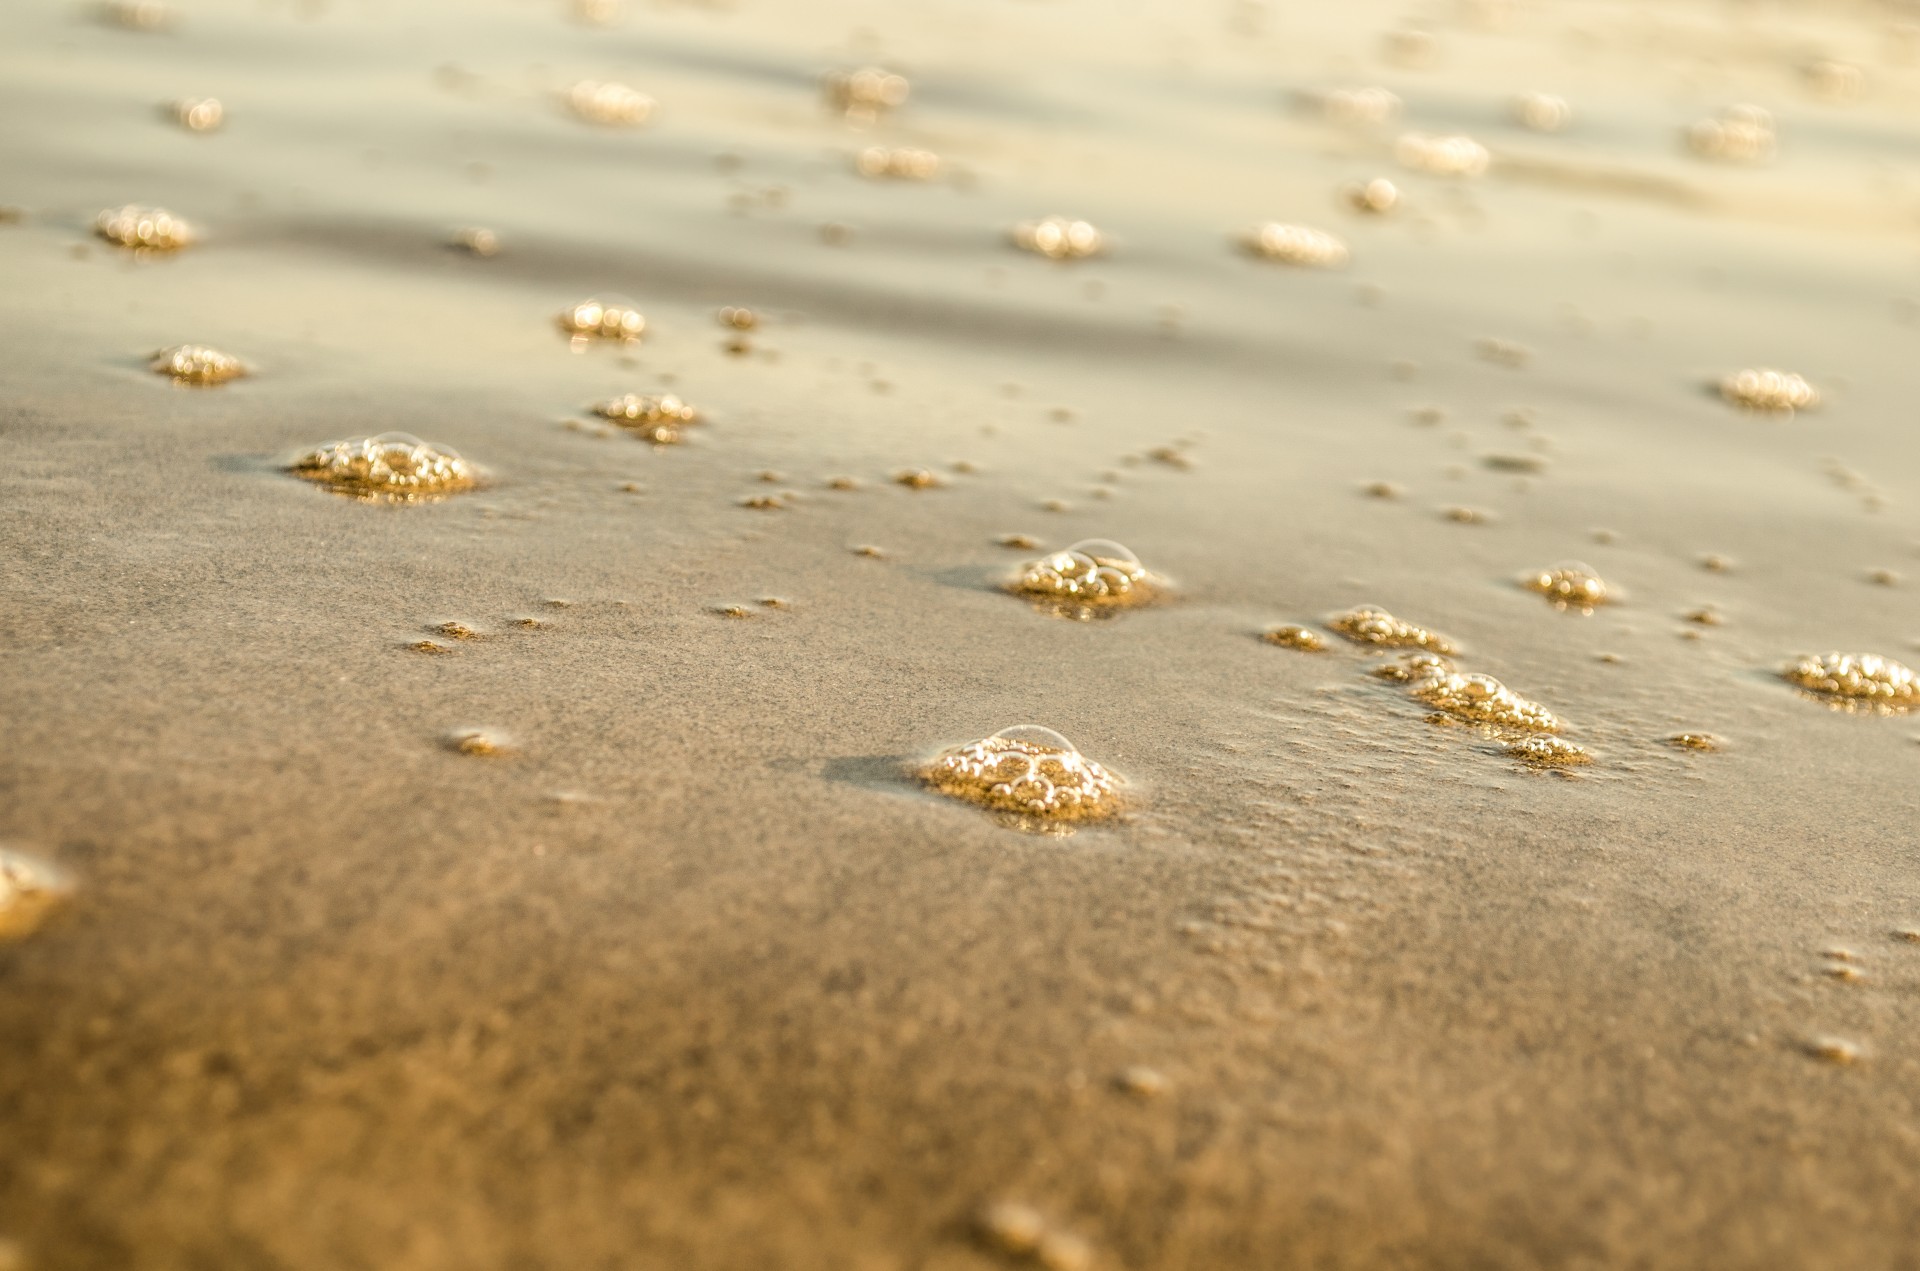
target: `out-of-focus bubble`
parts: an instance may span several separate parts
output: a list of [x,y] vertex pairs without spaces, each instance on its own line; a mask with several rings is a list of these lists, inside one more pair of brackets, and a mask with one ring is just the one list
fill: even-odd
[[1724,743],[1717,735],[1701,732],[1683,732],[1671,735],[1665,739],[1666,743],[1673,748],[1702,753],[1710,753],[1719,751],[1724,748]]
[[1408,169],[1434,175],[1452,177],[1475,177],[1483,174],[1490,165],[1491,157],[1486,147],[1471,137],[1458,134],[1440,135],[1408,131],[1395,142],[1394,153],[1397,160]]
[[1058,216],[1051,216],[1041,220],[1022,222],[1014,227],[1010,235],[1012,242],[1022,249],[1053,259],[1080,259],[1099,254],[1104,248],[1103,235],[1089,222]]
[[571,86],[566,96],[568,106],[577,117],[598,125],[617,127],[632,127],[644,124],[652,114],[655,104],[652,98],[624,84],[604,81],[582,80]]
[[73,888],[70,878],[56,866],[35,856],[0,846],[0,943],[24,938],[40,925],[50,911],[69,896]]
[[448,748],[459,754],[478,757],[496,757],[506,755],[514,749],[514,744],[507,734],[498,729],[482,727],[456,729],[445,736],[445,743]]
[[218,129],[224,121],[224,107],[217,98],[207,97],[203,98],[181,98],[170,102],[166,108],[168,115],[180,126],[194,132],[208,132]]
[[579,339],[606,339],[630,342],[639,340],[646,330],[646,319],[638,310],[627,305],[590,298],[573,305],[559,314],[557,320],[562,330]]
[[167,376],[179,383],[206,386],[221,384],[248,374],[248,368],[240,359],[207,346],[181,345],[159,351],[150,358],[149,367],[154,373]]
[[852,122],[869,123],[888,111],[903,105],[910,93],[910,83],[904,76],[883,68],[871,66],[829,73],[823,80],[823,90],[829,105]]
[[1372,126],[1390,122],[1399,116],[1402,108],[1401,99],[1387,88],[1374,86],[1342,88],[1300,94],[1296,100],[1301,108],[1319,115],[1330,122],[1351,126]]
[[1332,617],[1327,623],[1331,629],[1353,641],[1385,648],[1417,648],[1444,655],[1451,655],[1458,651],[1455,643],[1439,633],[1420,626],[1402,621],[1386,611],[1375,607],[1360,607]]
[[1495,337],[1483,337],[1475,342],[1475,352],[1483,360],[1514,369],[1524,368],[1532,359],[1532,351],[1526,346],[1514,341]]
[[500,240],[493,230],[482,227],[464,227],[454,232],[449,238],[448,245],[477,257],[491,258],[500,252]]
[[1565,99],[1553,94],[1527,91],[1513,98],[1510,107],[1513,118],[1522,126],[1534,132],[1553,133],[1561,131],[1572,121],[1572,108]]
[[1078,618],[1095,616],[1106,611],[1150,602],[1164,590],[1164,582],[1152,575],[1129,549],[1112,540],[1088,539],[1025,565],[1010,587],[1015,593],[1055,604],[1057,613]]
[[860,175],[872,179],[891,179],[915,181],[928,181],[937,176],[942,166],[941,158],[932,151],[914,147],[869,146],[859,151],[855,157],[855,168]]
[[1345,264],[1350,256],[1347,245],[1336,236],[1312,227],[1274,222],[1268,222],[1258,226],[1243,236],[1242,242],[1249,252],[1265,259],[1303,267],[1336,268]]
[[1352,210],[1375,215],[1384,215],[1398,208],[1401,197],[1397,186],[1389,179],[1382,177],[1362,182],[1352,183],[1342,188],[1342,199]]
[[1391,64],[1410,69],[1426,68],[1434,62],[1437,50],[1437,41],[1432,32],[1418,27],[1401,27],[1388,31],[1382,38],[1382,54]]
[[1801,68],[1803,83],[1811,94],[1826,101],[1840,103],[1857,100],[1866,93],[1866,76],[1859,66],[1834,59],[1820,58],[1808,61]]
[[1007,728],[983,740],[944,753],[921,770],[922,779],[941,793],[994,809],[1048,818],[1095,819],[1117,811],[1123,780],[1081,753],[1059,733],[1032,724]]
[[1269,643],[1300,651],[1317,652],[1329,648],[1324,637],[1309,628],[1296,624],[1287,624],[1271,628],[1262,633],[1262,639]]
[[1557,733],[1561,727],[1560,721],[1546,708],[1521,696],[1490,675],[1432,668],[1431,672],[1408,680],[1408,687],[1419,700],[1463,722],[1488,725],[1501,729],[1530,732]]
[[137,31],[156,32],[172,27],[177,19],[176,10],[161,0],[108,0],[96,9],[100,19],[106,23]]
[[590,408],[595,415],[610,420],[658,445],[672,445],[681,441],[684,428],[701,420],[698,410],[674,394],[646,395],[628,393],[596,404]]
[[1759,164],[1772,160],[1777,150],[1777,139],[1773,117],[1765,108],[1750,104],[1739,104],[1725,108],[1717,114],[1697,121],[1688,127],[1685,136],[1688,147],[1700,157],[1728,163]]
[[1789,414],[1816,406],[1819,400],[1819,393],[1799,374],[1763,368],[1753,368],[1739,371],[1724,377],[1719,384],[1720,395],[1729,403],[1756,412]]
[[1592,763],[1592,756],[1582,747],[1559,737],[1544,735],[1508,741],[1504,745],[1505,753],[1530,767],[1553,768],[1585,765]]
[[95,218],[94,226],[96,235],[115,245],[135,250],[169,251],[185,247],[195,240],[195,233],[187,223],[164,209],[134,205],[128,205],[103,211]]
[[452,449],[423,441],[408,434],[398,432],[328,443],[295,459],[288,469],[295,475],[361,501],[403,503],[435,501],[452,494],[472,490],[478,483],[478,472]]
[[716,321],[723,327],[737,331],[751,331],[759,326],[760,318],[753,309],[742,306],[725,306],[716,311]]

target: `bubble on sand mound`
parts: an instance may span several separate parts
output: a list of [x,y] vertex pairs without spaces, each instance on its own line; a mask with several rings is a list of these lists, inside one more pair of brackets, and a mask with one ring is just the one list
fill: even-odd
[[1592,568],[1580,562],[1572,561],[1556,565],[1549,569],[1534,571],[1522,576],[1521,582],[1527,589],[1542,595],[1561,611],[1572,608],[1588,614],[1597,606],[1609,603],[1613,596],[1608,586]]
[[1437,632],[1400,620],[1382,609],[1363,606],[1335,616],[1327,623],[1331,629],[1353,641],[1385,648],[1419,648],[1442,654],[1452,654],[1458,651],[1453,641]]
[[1110,539],[1087,539],[1027,564],[1008,587],[1017,594],[1073,609],[1073,616],[1082,617],[1148,602],[1164,590],[1165,582],[1150,573],[1131,550]]
[[1118,807],[1122,779],[1083,755],[1061,734],[1035,724],[1007,728],[985,739],[945,752],[920,771],[922,779],[939,792],[990,808],[1052,819],[1093,819],[1111,814]]
[[325,444],[295,459],[288,469],[295,475],[366,502],[425,502],[473,489],[478,483],[478,472],[452,449],[423,441],[408,434],[398,432]]

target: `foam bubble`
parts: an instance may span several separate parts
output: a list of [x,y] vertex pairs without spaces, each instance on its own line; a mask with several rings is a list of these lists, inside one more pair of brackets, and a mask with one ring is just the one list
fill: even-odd
[[365,501],[402,502],[430,501],[475,488],[479,473],[452,449],[422,441],[408,434],[397,432],[330,443],[296,458],[288,469],[295,475]]
[[939,174],[942,162],[938,154],[928,150],[907,146],[898,147],[870,146],[859,151],[855,157],[855,169],[862,176],[872,179],[888,179],[918,181],[929,181]]
[[944,753],[921,770],[922,779],[941,793],[995,809],[1054,819],[1092,819],[1112,814],[1118,808],[1123,780],[1083,755],[1061,734],[1035,724],[1007,728],[985,739]]
[[562,330],[575,338],[588,339],[612,339],[630,342],[639,340],[646,330],[646,318],[636,309],[627,305],[590,298],[569,307],[558,315],[557,320]]
[[1434,175],[1453,177],[1472,177],[1482,175],[1490,165],[1491,157],[1486,147],[1470,137],[1458,134],[1439,135],[1408,131],[1396,141],[1394,151],[1396,159],[1406,168]]
[[652,98],[626,85],[615,82],[583,80],[572,85],[567,94],[567,104],[576,116],[586,121],[605,126],[633,127],[644,124],[651,115],[655,104]]
[[1671,735],[1665,739],[1666,743],[1674,748],[1704,753],[1716,752],[1723,749],[1724,743],[1719,737],[1713,734],[1701,732],[1683,732]]
[[207,346],[181,345],[162,350],[152,355],[148,366],[154,373],[167,376],[178,383],[205,386],[221,384],[248,374],[248,368],[240,359]]
[[1455,643],[1439,633],[1398,619],[1383,609],[1363,606],[1334,616],[1327,624],[1331,629],[1353,641],[1385,648],[1418,648],[1441,654],[1452,654],[1458,651]]
[[1523,732],[1556,733],[1562,728],[1561,721],[1544,707],[1521,696],[1490,675],[1430,667],[1425,673],[1412,676],[1407,681],[1409,690],[1421,701],[1461,721]]
[[1381,177],[1362,182],[1352,183],[1343,188],[1342,199],[1352,210],[1372,214],[1385,214],[1394,210],[1400,203],[1400,193],[1397,186],[1390,180]]
[[100,212],[93,223],[96,235],[115,245],[135,250],[168,251],[180,249],[195,241],[196,233],[185,221],[162,208],[127,205]]
[[182,98],[170,102],[166,108],[169,115],[180,126],[194,132],[207,132],[219,128],[224,120],[224,107],[217,98],[202,98]]
[[910,83],[904,76],[880,67],[869,66],[851,70],[831,72],[823,81],[823,89],[829,104],[854,122],[870,122],[885,112],[904,104],[910,93]]
[[1873,654],[1829,652],[1821,655],[1803,655],[1781,670],[1784,678],[1802,689],[1842,705],[1894,710],[1920,708],[1920,678],[1908,667],[1892,659]]
[[1534,571],[1522,576],[1520,584],[1546,598],[1559,610],[1574,608],[1590,614],[1596,606],[1609,603],[1613,597],[1609,587],[1591,567],[1576,561],[1568,561],[1544,570]]
[[1324,651],[1328,646],[1325,638],[1309,628],[1294,623],[1271,628],[1262,634],[1262,638],[1269,643],[1296,650],[1313,652]]
[[1592,762],[1591,755],[1579,745],[1554,736],[1544,735],[1509,741],[1503,746],[1507,754],[1532,767],[1550,768],[1586,765]]
[[1122,607],[1147,602],[1161,589],[1161,581],[1152,576],[1131,550],[1112,540],[1088,539],[1027,564],[1010,588],[1016,593],[1091,610]]
[[72,893],[72,883],[68,876],[56,866],[37,857],[11,849],[0,848],[0,942],[24,938],[40,925],[49,912]]

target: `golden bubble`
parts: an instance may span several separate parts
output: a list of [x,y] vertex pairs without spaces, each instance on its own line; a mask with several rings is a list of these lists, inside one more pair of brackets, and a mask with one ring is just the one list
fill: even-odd
[[1857,1043],[1831,1036],[1809,1038],[1804,1047],[1809,1056],[1838,1066],[1845,1066],[1857,1063],[1865,1056],[1863,1050]]
[[1391,180],[1381,177],[1362,182],[1351,183],[1342,189],[1342,199],[1352,210],[1372,214],[1385,214],[1394,210],[1400,203],[1400,193],[1397,187]]
[[938,475],[928,469],[906,469],[895,473],[892,479],[895,483],[916,490],[935,488],[945,484]]
[[469,625],[456,620],[449,620],[433,625],[431,629],[441,635],[454,640],[467,641],[481,638],[479,632]]
[[745,496],[738,501],[741,507],[758,510],[785,510],[788,505],[781,495],[769,493]]
[[1420,700],[1461,721],[1520,731],[1554,733],[1561,729],[1561,722],[1546,708],[1519,695],[1490,675],[1434,669],[1429,673],[1408,680],[1408,687]]
[[1386,648],[1417,648],[1444,655],[1455,654],[1458,650],[1454,642],[1437,632],[1400,620],[1384,610],[1373,607],[1360,607],[1332,617],[1327,625],[1336,632],[1355,642]]
[[132,205],[100,212],[94,222],[95,233],[112,244],[131,249],[162,251],[176,250],[192,243],[197,236],[188,224],[164,209]]
[[1115,1076],[1115,1086],[1122,1092],[1141,1099],[1154,1099],[1166,1094],[1172,1085],[1161,1072],[1148,1066],[1135,1065],[1124,1069]]
[[1535,736],[1504,742],[1504,750],[1510,756],[1532,767],[1551,768],[1586,765],[1592,762],[1592,756],[1581,746],[1555,736]]
[[883,113],[904,104],[910,93],[910,83],[904,76],[880,67],[869,66],[850,70],[832,72],[823,79],[823,88],[828,104],[854,122],[871,122]]
[[192,132],[207,132],[219,128],[224,121],[224,107],[217,98],[181,98],[168,103],[166,110],[176,123]]
[[1299,94],[1296,100],[1301,108],[1318,114],[1329,122],[1352,126],[1367,126],[1383,124],[1397,118],[1402,108],[1402,100],[1385,87],[1366,86],[1355,88],[1344,88]]
[[453,450],[398,432],[329,443],[299,457],[288,468],[295,475],[361,501],[406,503],[432,501],[476,487],[479,473]]
[[1272,644],[1301,651],[1317,652],[1326,650],[1328,646],[1325,638],[1309,628],[1294,623],[1270,628],[1262,634],[1262,639]]
[[1059,733],[1032,724],[1005,729],[983,740],[945,752],[921,770],[922,779],[941,793],[994,809],[1053,819],[1095,819],[1112,814],[1119,807],[1122,779],[1080,753]]
[[698,410],[674,394],[642,395],[629,393],[595,404],[590,408],[593,414],[611,421],[657,445],[678,444],[682,439],[682,431],[686,426],[699,422],[701,417]]
[[170,377],[174,382],[202,386],[218,385],[248,374],[248,368],[239,359],[207,346],[183,345],[159,351],[150,358],[149,367],[154,373]]
[[1920,679],[1911,669],[1894,660],[1877,655],[1831,652],[1820,655],[1803,655],[1782,670],[1783,677],[1800,688],[1844,706],[1886,710],[1904,710],[1920,707]]
[[567,92],[567,103],[575,115],[586,121],[605,126],[637,126],[645,123],[652,113],[655,104],[652,98],[624,84],[583,79],[575,84]]
[[747,331],[755,329],[759,324],[759,316],[750,308],[739,306],[725,306],[716,311],[716,319],[722,327],[738,331]]
[[1245,235],[1242,241],[1249,252],[1265,259],[1303,267],[1336,268],[1348,262],[1349,254],[1346,244],[1334,235],[1311,227],[1273,222],[1260,225]]
[[1093,256],[1104,250],[1101,232],[1088,222],[1059,216],[1051,216],[1041,220],[1021,222],[1011,230],[1011,240],[1019,248],[1053,259],[1079,259]]
[[1394,149],[1395,158],[1406,168],[1433,175],[1451,177],[1475,177],[1483,174],[1490,165],[1491,157],[1485,146],[1470,137],[1458,134],[1438,135],[1419,132],[1407,132],[1397,139]]
[[1083,1238],[1073,1233],[1059,1230],[1048,1230],[1040,1239],[1034,1250],[1034,1260],[1046,1271],[1086,1271],[1092,1265],[1093,1253],[1091,1245]]
[[490,728],[467,728],[455,730],[447,735],[445,742],[448,748],[460,754],[479,757],[496,757],[506,754],[513,748],[511,740],[499,730]]
[[1671,735],[1665,739],[1667,745],[1680,749],[1705,753],[1717,752],[1724,748],[1723,740],[1713,734],[1700,732],[1684,732]]
[[1022,533],[1008,533],[1000,536],[995,540],[998,545],[1009,548],[1024,550],[1033,550],[1039,548],[1041,540],[1034,536]]
[[1009,587],[1014,593],[1057,604],[1063,616],[1092,617],[1098,612],[1151,602],[1164,588],[1164,581],[1152,576],[1130,550],[1113,540],[1089,539],[1027,564]]
[[73,889],[71,881],[65,873],[49,862],[14,849],[0,848],[0,943],[24,938],[39,926],[49,912],[70,895]]
[[1716,115],[1698,120],[1685,131],[1687,146],[1699,157],[1730,163],[1757,164],[1770,161],[1776,153],[1777,141],[1772,114],[1758,105],[1741,104],[1727,107]]
[[914,147],[869,146],[859,151],[855,157],[855,169],[861,175],[870,179],[889,179],[919,181],[929,181],[939,174],[941,166],[941,157],[931,151]]
[[1001,1201],[987,1206],[978,1217],[977,1222],[982,1238],[999,1252],[1016,1255],[1028,1254],[1035,1250],[1046,1230],[1046,1222],[1042,1215],[1032,1207],[1015,1202]]
[[577,338],[592,339],[615,339],[628,342],[639,340],[645,332],[646,320],[638,310],[631,307],[590,298],[571,306],[558,315],[557,320],[562,330]]
[[1511,103],[1511,112],[1515,121],[1531,131],[1546,133],[1560,132],[1572,119],[1572,108],[1565,99],[1556,95],[1538,92],[1528,92],[1516,96]]
[[448,646],[430,639],[423,639],[408,643],[406,647],[413,651],[430,655],[451,654],[454,650]]
[[1534,571],[1522,576],[1521,585],[1545,597],[1559,610],[1574,608],[1590,614],[1596,606],[1609,603],[1613,597],[1608,586],[1592,568],[1580,562],[1574,561],[1559,564],[1549,569]]
[[1813,407],[1818,403],[1819,393],[1801,376],[1794,373],[1762,368],[1740,370],[1725,377],[1719,383],[1720,394],[1729,403],[1750,411],[1788,414]]

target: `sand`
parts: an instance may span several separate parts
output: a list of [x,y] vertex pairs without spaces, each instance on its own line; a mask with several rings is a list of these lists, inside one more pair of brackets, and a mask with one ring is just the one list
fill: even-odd
[[[1044,1263],[980,1232],[983,1206],[1026,1205],[1056,1237],[1044,1258],[1102,1268],[1919,1266],[1920,948],[1919,715],[1830,710],[1778,676],[1793,655],[1836,649],[1920,662],[1920,438],[1914,433],[1920,33],[1878,5],[1340,5],[1014,3],[630,4],[602,27],[552,3],[180,4],[158,33],[42,0],[13,6],[0,63],[0,304],[0,844],[58,865],[74,890],[36,929],[0,946],[0,1268],[986,1269]],[[1052,727],[1130,783],[1128,815],[1044,834],[921,787],[911,769],[939,750],[1024,722]],[[1364,603],[1447,634],[1459,661],[1551,710],[1592,764],[1539,772],[1370,671],[1390,658],[1323,625]],[[303,449],[394,429],[450,446],[486,473],[483,489],[412,507],[354,502],[284,471]],[[1017,531],[1050,548],[1117,538],[1172,589],[1157,602],[1072,622],[1007,593]],[[1774,113],[1778,156],[1749,167],[1689,154],[1686,127],[1743,101]],[[186,250],[140,258],[91,235],[98,211],[157,203],[200,231]],[[587,413],[623,392],[681,394],[705,418],[659,448]],[[876,62],[907,74],[912,96],[872,124],[837,117],[819,77]],[[1328,230],[1351,249],[1338,271],[1265,263],[1237,243],[1264,220]],[[1715,387],[1749,366],[1802,373],[1823,400],[1791,417],[1740,412]],[[1458,181],[1405,170],[1392,144],[1407,129],[1477,137],[1490,170]],[[645,340],[571,349],[555,314],[620,294],[647,316]],[[1106,254],[1056,263],[1014,249],[1010,226],[1057,213],[1098,226]],[[1346,128],[1296,108],[1297,94],[1379,84],[1405,101],[1396,123]],[[245,359],[253,373],[220,387],[178,387],[146,369],[155,350],[196,342]],[[578,79],[628,83],[658,103],[644,128],[595,127],[564,108]],[[1575,558],[1604,578],[1613,604],[1559,612],[1521,578]],[[854,156],[875,143],[937,152],[933,182],[865,180]],[[1509,100],[1534,90],[1573,104],[1563,132],[1523,130]],[[1801,72],[1817,56],[1859,68],[1859,99],[1827,101]],[[178,96],[218,96],[225,124],[195,135],[156,109]],[[1392,215],[1351,212],[1341,188],[1384,175],[1401,189]],[[1282,622],[1321,630],[1322,653],[1263,642]],[[489,258],[445,246],[476,225],[499,237]],[[756,310],[744,353],[716,309]]]

